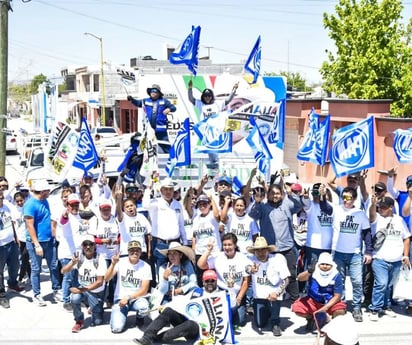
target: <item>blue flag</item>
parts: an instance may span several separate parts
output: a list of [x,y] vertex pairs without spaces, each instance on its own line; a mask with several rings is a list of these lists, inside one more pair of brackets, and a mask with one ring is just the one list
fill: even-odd
[[394,131],[395,136],[393,146],[394,151],[397,158],[400,163],[412,163],[412,128],[404,130],[402,129],[398,129]]
[[299,160],[312,162],[312,163],[321,165],[325,165],[326,161],[328,147],[329,137],[330,119],[330,115],[326,116],[326,117],[321,123],[320,120],[321,115],[315,113],[313,109],[309,115],[309,129],[305,136],[296,156]]
[[250,123],[252,127],[249,134],[246,139],[253,152],[254,153],[258,171],[265,175],[269,168],[270,160],[273,158],[263,136],[260,131],[258,126],[256,124],[254,117],[250,117]]
[[233,193],[239,196],[241,196],[241,189],[243,186],[243,184],[237,176],[234,176],[232,180],[232,189]]
[[173,53],[169,56],[169,62],[172,64],[186,64],[189,70],[195,75],[197,74],[198,62],[198,52],[199,42],[201,27],[199,26],[196,27],[192,26],[192,31]]
[[245,70],[253,75],[253,80],[251,84],[255,84],[260,73],[261,59],[261,39],[260,34],[244,66]]
[[374,135],[373,116],[366,119],[346,126],[337,130],[333,136],[333,142],[330,154],[330,160],[336,176],[338,177],[370,168],[374,166]]
[[86,172],[93,168],[97,163],[99,161],[99,157],[92,138],[89,129],[86,118],[82,117],[82,122],[79,141],[78,145],[79,144],[76,156],[73,162],[73,166],[74,166]]
[[178,166],[187,166],[191,164],[191,157],[190,134],[190,121],[187,117],[183,123],[183,127],[179,131],[170,149],[169,154],[169,158],[166,164],[165,170],[170,178],[173,174],[174,168]]
[[232,132],[225,132],[224,129],[225,122],[223,114],[213,114],[193,126],[193,129],[198,136],[200,140],[200,144],[196,149],[197,152],[202,153],[221,153],[232,152]]

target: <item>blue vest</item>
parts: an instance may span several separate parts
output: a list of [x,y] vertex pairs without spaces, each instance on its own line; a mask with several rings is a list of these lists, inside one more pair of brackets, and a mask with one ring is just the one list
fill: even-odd
[[[155,101],[149,98],[143,99],[143,103],[146,115],[152,128],[157,132],[162,132],[167,133],[167,116],[162,113],[166,108],[166,103],[165,99],[161,98]],[[157,107],[155,113],[152,111]]]

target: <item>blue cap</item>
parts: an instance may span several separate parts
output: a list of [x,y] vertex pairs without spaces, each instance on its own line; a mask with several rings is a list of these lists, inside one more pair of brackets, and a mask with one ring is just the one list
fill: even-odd
[[93,178],[94,177],[92,173],[90,172],[85,172],[83,176],[83,178]]
[[217,181],[217,183],[225,182],[226,183],[229,185],[232,185],[232,181],[228,176],[224,175],[224,176],[219,177]]
[[412,175],[409,175],[406,180],[406,184],[411,184],[412,182]]

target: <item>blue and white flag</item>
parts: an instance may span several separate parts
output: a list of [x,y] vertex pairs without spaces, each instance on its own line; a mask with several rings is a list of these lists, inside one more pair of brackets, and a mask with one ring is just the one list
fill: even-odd
[[239,196],[241,196],[241,189],[243,186],[243,184],[237,176],[234,176],[232,180],[232,189],[233,193]]
[[218,114],[214,114],[208,117],[194,125],[193,129],[198,136],[200,140],[200,144],[196,147],[196,152],[203,153],[223,153],[232,152],[232,132],[224,132],[225,118],[224,112]]
[[170,148],[169,154],[169,158],[166,164],[165,170],[170,178],[173,174],[174,168],[180,166],[187,166],[191,164],[191,156],[190,133],[190,122],[189,118],[186,118],[181,129],[179,130],[173,143]]
[[412,128],[404,130],[405,129],[398,129],[394,131],[395,136],[393,146],[394,151],[397,158],[400,163],[412,163]]
[[261,39],[260,34],[246,62],[244,66],[245,70],[253,75],[253,80],[251,84],[255,84],[260,73],[261,59]]
[[196,27],[192,26],[192,30],[190,34],[186,38],[175,50],[169,57],[169,62],[172,64],[186,64],[189,70],[195,75],[197,74],[198,62],[198,52],[199,42],[201,27],[199,26]]
[[270,166],[270,161],[272,158],[270,151],[253,117],[250,118],[250,123],[252,127],[249,134],[246,139],[254,154],[255,160],[257,164],[258,171],[265,175],[268,170]]
[[366,119],[344,127],[336,131],[333,137],[333,142],[330,154],[330,160],[336,176],[338,177],[370,168],[374,166],[374,135],[373,116]]
[[126,69],[123,67],[117,67],[116,69],[117,73],[120,77],[120,79],[123,85],[128,86],[129,86],[135,83],[136,81],[136,77],[134,72]]
[[92,138],[90,133],[86,119],[87,118],[82,117],[82,122],[79,141],[79,145],[76,156],[73,162],[73,166],[74,166],[86,172],[93,168],[97,164],[99,157]]
[[321,115],[315,113],[313,109],[309,115],[309,129],[305,136],[297,154],[297,159],[304,161],[308,161],[322,166],[325,165],[327,155],[329,139],[330,115],[326,116],[326,117],[321,123],[320,120]]

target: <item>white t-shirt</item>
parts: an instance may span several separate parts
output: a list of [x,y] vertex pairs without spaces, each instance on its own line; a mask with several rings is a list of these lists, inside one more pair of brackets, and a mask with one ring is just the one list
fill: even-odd
[[[287,262],[285,258],[282,254],[269,254],[269,259],[265,262],[260,262],[254,255],[251,259],[252,263],[256,263],[258,266],[258,272],[251,274],[252,287],[253,293],[253,298],[267,299],[270,293],[276,292],[276,291],[280,286],[283,280],[290,276],[290,273],[287,266]],[[284,295],[278,296],[278,300],[282,300]]]
[[[100,239],[108,239],[117,240],[119,233],[119,224],[116,218],[111,215],[108,221],[104,220],[101,216],[95,216],[90,219],[89,224],[89,233]],[[96,244],[97,253],[102,256],[106,259],[111,259],[114,254],[119,250],[119,244]]]
[[117,273],[117,280],[116,287],[114,295],[114,299],[115,303],[122,298],[131,294],[141,289],[143,281],[152,279],[151,267],[147,263],[140,259],[135,265],[131,264],[128,257],[123,257],[125,258],[120,258],[119,262],[115,266],[113,271]]
[[331,214],[330,216],[325,213],[321,211],[319,204],[312,201],[309,208],[306,210],[308,227],[307,231],[306,246],[312,248],[330,250],[332,245],[333,233],[333,229],[332,224],[333,220],[333,216]]
[[215,100],[212,104],[207,104],[203,103],[200,99],[196,99],[195,102],[195,106],[199,111],[201,115],[201,118],[204,119],[209,117],[214,114],[216,114],[222,111],[224,107],[224,101]]
[[253,245],[253,235],[259,234],[259,230],[256,222],[247,214],[243,216],[237,216],[235,212],[233,212],[228,215],[229,220],[226,226],[226,233],[232,233],[236,235],[238,240],[237,245],[241,253],[248,255],[246,248]]
[[137,212],[136,216],[130,217],[127,214],[123,213],[123,217],[122,221],[119,225],[120,233],[121,237],[120,248],[120,254],[123,255],[128,253],[127,249],[128,243],[133,240],[135,241],[139,241],[142,249],[142,253],[147,253],[147,247],[146,243],[145,236],[151,233],[152,229],[149,220],[143,215]]
[[381,229],[386,231],[387,234],[382,246],[377,252],[375,250],[373,253],[373,258],[376,258],[384,260],[388,262],[392,262],[401,261],[403,256],[404,247],[403,240],[411,236],[409,231],[403,218],[398,215],[394,214],[393,217],[383,217],[379,214],[377,214],[375,222],[372,223],[372,235],[375,235],[377,231]]
[[334,232],[333,237],[332,249],[339,252],[346,253],[362,253],[362,230],[370,228],[370,224],[365,212],[355,207],[350,209],[341,206],[334,208],[333,221],[333,228]]
[[0,209],[0,220],[1,224],[0,229],[0,246],[2,246],[14,241],[14,233],[12,221],[11,211],[9,207],[4,204],[3,205]]
[[217,284],[219,288],[228,291],[230,296],[231,306],[233,308],[236,304],[236,297],[242,285],[244,278],[250,276],[246,271],[246,266],[250,265],[251,261],[243,254],[239,252],[236,252],[234,258],[228,258],[224,252],[220,252],[217,256],[208,256],[208,267],[211,269],[215,269],[218,277],[218,281]]
[[195,240],[195,255],[202,255],[207,249],[207,247],[211,238],[215,238],[215,243],[211,255],[216,255],[220,252],[222,247],[219,229],[219,224],[214,217],[213,213],[211,210],[206,216],[202,216],[200,213],[194,218],[193,223],[192,229],[193,233],[193,237]]
[[[78,281],[80,286],[86,287],[91,284],[96,282],[97,277],[104,277],[106,272],[107,268],[106,262],[103,256],[99,255],[96,258],[88,259],[84,256],[80,259],[81,261],[79,268],[76,264],[74,267],[78,272]],[[103,291],[105,288],[104,282],[101,286],[91,291],[91,292],[96,293]]]

